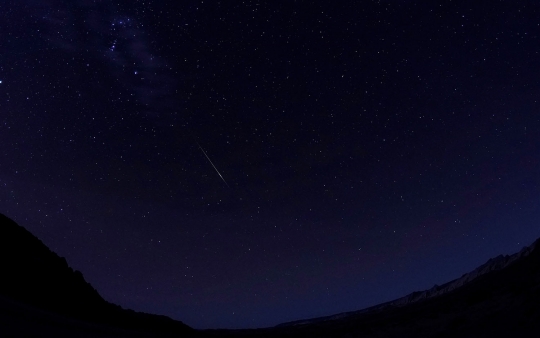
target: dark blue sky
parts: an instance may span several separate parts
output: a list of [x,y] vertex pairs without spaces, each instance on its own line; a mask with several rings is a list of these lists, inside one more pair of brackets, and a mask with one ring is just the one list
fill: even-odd
[[270,326],[286,321],[360,309],[453,279],[499,254],[515,252],[540,236],[540,111],[540,4],[534,1],[422,1],[291,1],[270,4],[256,1],[25,1],[3,1],[0,8],[0,210],[28,229],[82,273],[106,300],[136,310],[167,315],[197,328]]

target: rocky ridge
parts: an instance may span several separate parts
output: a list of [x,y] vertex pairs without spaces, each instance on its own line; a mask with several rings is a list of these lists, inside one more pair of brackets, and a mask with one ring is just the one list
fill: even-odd
[[401,307],[414,303],[440,296],[457,289],[488,273],[504,269],[516,262],[530,255],[540,244],[540,239],[529,246],[525,246],[517,253],[510,255],[501,255],[490,259],[485,263],[456,279],[448,282],[442,285],[435,285],[431,288],[426,290],[413,292],[403,297],[387,302],[356,311],[341,313],[324,317],[296,321],[280,324],[279,327],[284,326],[296,326],[335,320],[338,320],[365,313],[373,313],[382,311],[390,308]]

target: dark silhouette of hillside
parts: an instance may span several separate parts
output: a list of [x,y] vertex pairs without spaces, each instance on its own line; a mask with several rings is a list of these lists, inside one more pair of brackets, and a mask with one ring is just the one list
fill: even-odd
[[[400,299],[363,310],[331,316],[287,323],[269,329],[226,331],[207,331],[209,337],[337,337],[456,337],[519,337],[524,336],[535,337],[540,334],[540,238],[530,246],[511,256],[500,256],[455,280],[429,290],[413,293]],[[422,294],[429,294],[443,289],[472,275],[476,275],[468,282],[432,297],[417,298]]]
[[490,259],[485,263],[458,278],[441,285],[436,285],[429,289],[422,291],[417,291],[403,297],[384,303],[380,304],[361,310],[318,318],[303,320],[287,323],[280,324],[281,327],[288,326],[294,326],[303,325],[335,320],[365,313],[379,312],[387,309],[406,306],[418,302],[424,301],[428,299],[437,297],[457,289],[490,272],[502,270],[509,266],[515,262],[523,259],[531,254],[536,248],[538,241],[529,246],[524,248],[520,251],[511,255],[501,255]]
[[76,330],[79,337],[79,329],[84,327],[90,336],[96,336],[96,332],[103,334],[115,332],[115,336],[125,334],[132,336],[136,333],[170,334],[179,337],[192,336],[197,332],[184,324],[166,317],[127,310],[105,301],[93,287],[85,281],[81,272],[71,269],[65,259],[48,249],[39,239],[7,217],[0,213],[0,336],[5,337],[7,332],[15,337],[27,334],[43,335],[39,328],[52,331],[46,333],[58,333],[72,336]]
[[502,337],[537,336],[540,331],[540,239],[514,255],[498,256],[459,278],[428,290],[415,292],[398,299],[362,310],[330,316],[287,323],[271,328],[251,330],[194,330],[182,323],[166,317],[125,310],[104,300],[92,286],[85,281],[81,273],[70,268],[65,260],[48,249],[40,240],[8,218],[0,214],[0,337],[191,337],[270,337],[438,337]]

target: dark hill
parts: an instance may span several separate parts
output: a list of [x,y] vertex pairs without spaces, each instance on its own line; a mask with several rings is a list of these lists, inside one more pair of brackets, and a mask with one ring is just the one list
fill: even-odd
[[48,249],[39,239],[7,217],[0,213],[0,336],[5,337],[7,333],[13,336],[37,335],[74,336],[85,336],[79,329],[84,327],[89,336],[106,336],[111,332],[115,332],[114,336],[126,334],[130,336],[148,333],[164,335],[169,334],[179,337],[192,336],[197,332],[184,324],[164,316],[152,315],[123,309],[104,300],[94,288],[84,280],[82,273],[69,267],[65,259]]
[[363,310],[283,324],[273,328],[254,330],[223,331],[217,330],[207,332],[208,336],[225,337],[336,337],[401,337],[484,337],[488,338],[509,337],[540,337],[540,239],[514,255],[497,257],[455,280],[429,290],[413,293],[400,299]]
[[92,286],[85,281],[81,273],[70,268],[65,260],[48,249],[40,240],[8,218],[0,214],[0,337],[44,336],[61,337],[196,337],[350,337],[487,337],[492,338],[526,336],[536,337],[540,331],[540,239],[514,255],[496,257],[468,273],[450,282],[363,310],[331,316],[288,323],[272,328],[252,330],[216,330],[196,331],[182,323],[166,317],[125,310],[104,300]]

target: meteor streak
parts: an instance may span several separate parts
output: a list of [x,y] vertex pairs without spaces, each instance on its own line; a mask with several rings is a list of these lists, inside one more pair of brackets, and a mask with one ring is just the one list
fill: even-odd
[[226,181],[225,181],[223,177],[216,167],[210,159],[206,153],[200,145],[201,144],[197,143],[200,149],[211,164],[217,173],[226,185],[230,188]]

